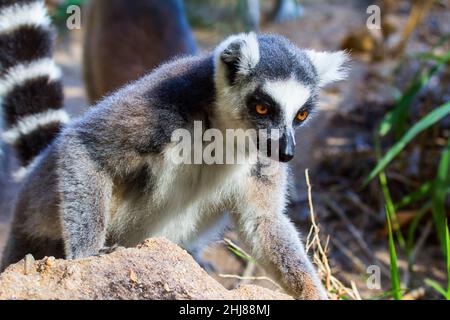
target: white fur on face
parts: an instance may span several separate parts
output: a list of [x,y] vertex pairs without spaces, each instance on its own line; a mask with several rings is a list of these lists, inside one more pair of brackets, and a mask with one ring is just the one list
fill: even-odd
[[330,52],[319,52],[312,50],[307,50],[305,51],[315,68],[317,72],[319,79],[319,86],[322,87],[332,82],[333,82],[345,79],[347,75],[347,70],[343,67],[344,63],[348,61],[348,55],[344,51]]
[[47,14],[47,10],[43,1],[37,1],[27,4],[15,4],[5,8],[0,14],[0,33],[7,33],[11,32],[24,25],[50,27],[50,20]]
[[311,92],[310,88],[299,82],[293,78],[287,80],[267,81],[264,85],[263,90],[268,94],[283,108],[285,117],[286,124],[289,128],[296,115],[299,110],[307,101],[311,96]]

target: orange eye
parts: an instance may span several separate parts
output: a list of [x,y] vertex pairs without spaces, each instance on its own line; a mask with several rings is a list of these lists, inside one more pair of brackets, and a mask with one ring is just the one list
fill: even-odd
[[268,107],[264,105],[259,104],[257,105],[256,106],[256,112],[261,115],[266,115],[268,112]]
[[306,111],[302,111],[298,113],[296,117],[297,120],[299,121],[303,121],[307,118],[308,114],[308,112]]

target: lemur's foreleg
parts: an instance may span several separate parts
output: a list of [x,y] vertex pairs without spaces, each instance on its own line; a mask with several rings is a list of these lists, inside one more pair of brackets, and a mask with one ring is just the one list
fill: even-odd
[[81,151],[76,146],[66,146],[71,153],[65,157],[60,165],[59,176],[61,187],[61,219],[63,229],[65,253],[67,259],[73,259],[85,257],[98,254],[105,246],[106,231],[109,217],[109,206],[111,202],[112,183],[108,175],[98,170],[93,161],[89,159],[88,155]]
[[280,195],[284,191],[277,184],[270,181],[264,182],[257,180],[259,179],[252,176],[249,180],[249,187],[246,197],[245,206],[240,207],[234,216],[238,230],[242,239],[250,248],[251,254],[266,271],[274,277],[277,282],[290,294],[299,299],[327,299],[326,293],[306,253],[298,233],[293,224],[282,211],[284,207]]

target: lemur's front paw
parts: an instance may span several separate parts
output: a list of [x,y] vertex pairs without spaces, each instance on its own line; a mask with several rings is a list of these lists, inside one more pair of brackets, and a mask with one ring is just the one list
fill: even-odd
[[321,288],[319,289],[315,288],[311,290],[305,290],[303,291],[299,294],[293,297],[296,299],[299,300],[328,300],[328,296],[325,290]]
[[315,274],[312,275],[306,272],[302,271],[295,276],[295,278],[288,282],[289,286],[287,290],[295,299],[302,300],[328,300],[328,296],[326,291],[322,284],[318,278]]
[[105,246],[100,249],[97,255],[98,256],[113,253],[111,252],[119,251],[125,249],[125,247],[121,246],[117,245],[119,244],[115,244],[112,246]]
[[310,287],[312,288],[303,288],[303,290],[293,293],[292,294],[293,297],[297,300],[328,300],[328,298],[327,294],[325,290],[321,288],[319,289],[315,287],[314,288]]

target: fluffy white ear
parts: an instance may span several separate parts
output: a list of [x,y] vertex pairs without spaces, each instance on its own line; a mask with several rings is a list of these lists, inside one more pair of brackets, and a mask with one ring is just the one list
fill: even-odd
[[240,75],[245,76],[257,65],[260,59],[260,55],[258,42],[256,34],[252,32],[247,34],[243,33],[231,36],[223,41],[215,50],[216,61],[222,62],[228,68],[228,76],[232,83]]
[[312,50],[306,50],[307,55],[315,67],[318,74],[319,80],[319,86],[322,87],[332,82],[342,80],[346,78],[347,74],[347,68],[344,67],[345,62],[349,61],[349,57],[347,53],[343,51],[329,52],[319,52]]

